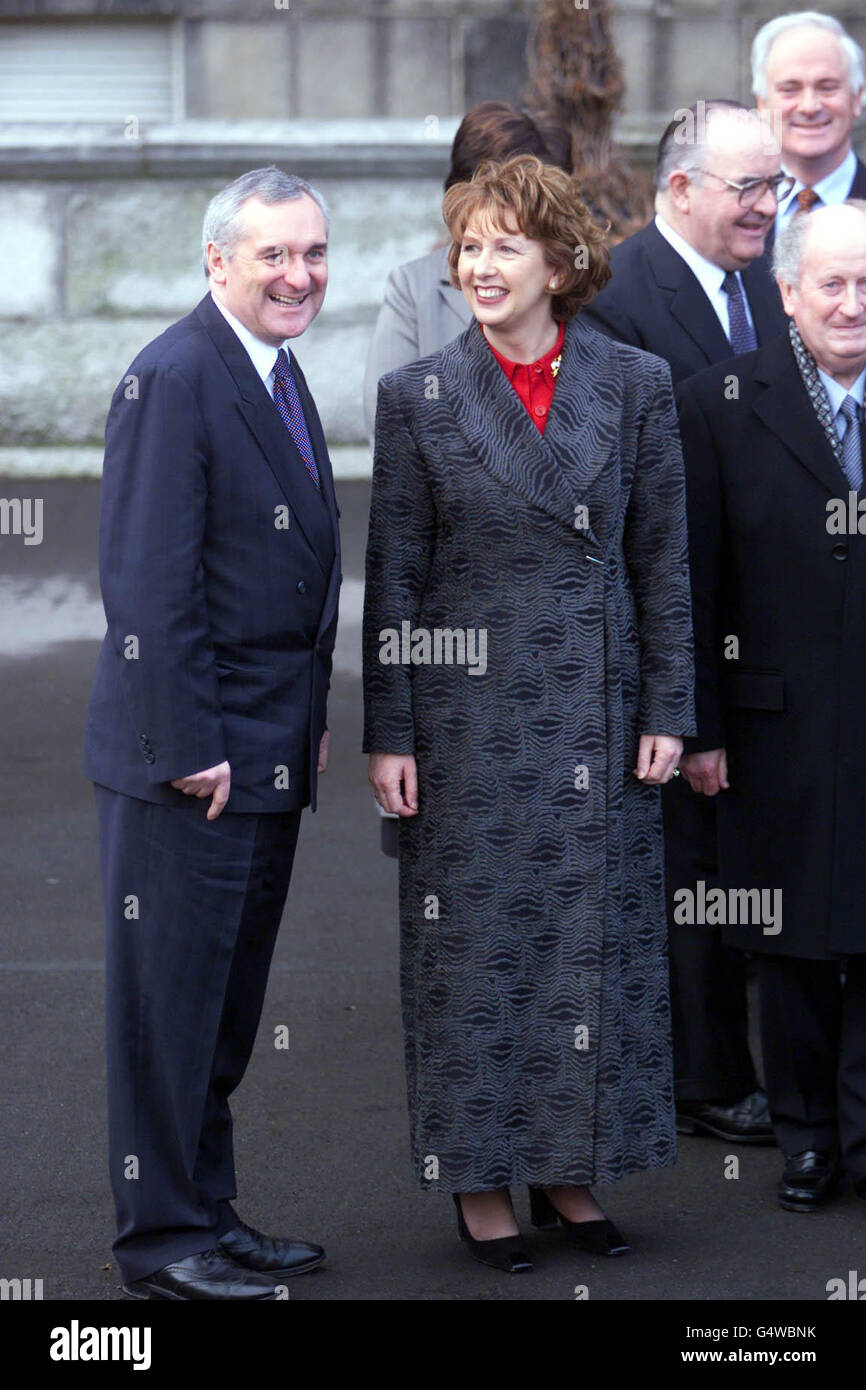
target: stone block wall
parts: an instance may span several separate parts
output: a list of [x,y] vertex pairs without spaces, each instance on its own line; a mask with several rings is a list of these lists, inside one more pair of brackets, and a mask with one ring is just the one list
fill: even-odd
[[[198,264],[201,215],[211,193],[242,170],[273,162],[306,176],[323,190],[332,207],[331,277],[325,308],[297,347],[344,475],[369,470],[360,394],[367,345],[389,268],[429,249],[441,233],[441,184],[456,123],[467,106],[493,96],[517,100],[526,78],[525,50],[535,6],[531,0],[87,0],[0,0],[0,47],[11,26],[128,23],[172,25],[182,120],[127,130],[125,109],[108,125],[72,121],[0,124],[0,394],[0,472],[98,472],[104,416],[113,387],[140,346],[196,303],[206,286]],[[785,0],[615,0],[615,35],[628,80],[628,103],[617,132],[639,160],[649,163],[658,135],[674,110],[702,96],[729,94],[749,99],[748,49],[758,24],[789,7]],[[847,0],[834,11],[866,45],[866,15],[861,0]]]

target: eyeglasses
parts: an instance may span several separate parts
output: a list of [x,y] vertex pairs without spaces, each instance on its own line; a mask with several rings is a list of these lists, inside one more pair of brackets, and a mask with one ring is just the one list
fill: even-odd
[[738,203],[744,208],[751,208],[762,198],[767,191],[771,192],[778,203],[783,201],[792,192],[796,181],[794,177],[780,173],[769,178],[749,180],[742,183],[720,176],[708,170],[699,171],[717,179],[729,188],[738,192]]

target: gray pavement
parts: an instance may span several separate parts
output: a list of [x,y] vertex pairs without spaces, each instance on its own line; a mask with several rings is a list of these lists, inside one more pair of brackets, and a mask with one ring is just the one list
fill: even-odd
[[[779,1152],[683,1138],[677,1167],[596,1191],[634,1244],[629,1258],[606,1261],[568,1252],[554,1234],[528,1237],[537,1260],[535,1273],[513,1279],[475,1264],[459,1245],[451,1200],[415,1189],[409,1172],[397,971],[396,865],[378,852],[378,827],[361,754],[360,595],[369,487],[361,482],[338,486],[343,513],[347,597],[331,699],[332,763],[322,783],[320,812],[306,815],[256,1050],[234,1104],[240,1215],[256,1225],[321,1241],[329,1252],[326,1266],[291,1285],[291,1300],[573,1300],[580,1284],[593,1300],[825,1300],[827,1280],[866,1272],[866,1206],[849,1192],[831,1208],[809,1216],[784,1213],[774,1203]],[[0,497],[42,497],[45,531],[41,545],[25,546],[21,536],[0,535],[0,744],[3,774],[0,804],[0,1042],[2,1049],[0,1175],[0,1276],[43,1279],[46,1300],[123,1300],[111,1259],[112,1207],[105,1166],[102,930],[93,793],[79,770],[85,710],[102,625],[96,575],[96,482],[0,480]],[[291,1032],[288,1052],[273,1047],[274,1029],[284,1023]],[[731,1153],[739,1159],[739,1177],[725,1176]],[[527,1226],[525,1192],[516,1202]]]

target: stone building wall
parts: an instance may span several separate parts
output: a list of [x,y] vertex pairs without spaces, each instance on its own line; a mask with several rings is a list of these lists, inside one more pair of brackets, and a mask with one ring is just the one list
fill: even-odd
[[[361,413],[361,384],[367,344],[389,268],[430,248],[440,232],[439,202],[450,142],[462,111],[493,95],[517,101],[525,80],[525,49],[535,4],[494,0],[317,0],[0,0],[0,58],[12,37],[23,43],[35,24],[78,54],[111,25],[134,46],[143,26],[163,26],[172,43],[172,118],[154,123],[119,105],[115,120],[94,121],[46,102],[47,120],[31,102],[28,121],[0,120],[0,346],[0,473],[98,472],[103,421],[111,390],[138,348],[194,304],[206,288],[197,256],[202,211],[211,193],[242,170],[272,162],[310,178],[326,194],[332,209],[331,278],[325,308],[298,348],[344,476],[370,468]],[[749,96],[748,51],[756,27],[789,6],[774,0],[615,0],[615,31],[628,82],[628,102],[617,133],[645,163],[673,110],[705,95]],[[848,0],[836,13],[866,46],[866,11]]]

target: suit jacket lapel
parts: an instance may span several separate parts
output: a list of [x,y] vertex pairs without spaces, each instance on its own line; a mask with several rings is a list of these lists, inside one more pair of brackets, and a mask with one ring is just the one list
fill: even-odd
[[751,311],[758,342],[761,346],[769,342],[785,330],[786,319],[779,291],[772,274],[772,262],[766,262],[766,249],[764,255],[742,272],[742,278]]
[[669,312],[702,353],[708,365],[725,360],[732,355],[732,349],[716,313],[701,285],[684,260],[651,222],[648,228],[647,255],[658,285],[667,295]]
[[[486,469],[500,482],[571,528],[575,523],[575,509],[604,464],[616,440],[618,414],[614,408],[609,415],[599,412],[599,390],[613,407],[616,388],[602,366],[610,351],[605,338],[573,319],[565,326],[561,364],[545,435],[540,433],[493,355],[478,322],[474,321],[462,336],[442,351],[442,368],[459,430]],[[589,539],[597,539],[587,527]]]
[[833,497],[847,493],[848,484],[807,393],[786,332],[764,348],[756,359],[754,374],[757,389],[752,408],[805,468],[825,486]]
[[[319,496],[303,461],[270,396],[237,335],[207,294],[195,311],[235,381],[239,395],[238,406],[290,506],[291,512],[314,552],[324,573],[330,570],[331,504],[323,515],[322,501],[328,497]],[[302,396],[305,413],[309,394],[304,383],[305,400]],[[319,453],[314,442],[314,452],[319,466]],[[325,449],[323,439],[319,451]]]

